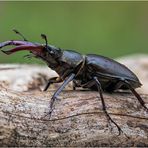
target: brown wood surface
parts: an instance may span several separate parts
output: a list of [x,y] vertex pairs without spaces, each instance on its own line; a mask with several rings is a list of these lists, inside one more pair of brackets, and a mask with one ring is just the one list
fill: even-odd
[[[37,89],[37,83],[31,83],[36,85],[35,89],[29,89],[26,91],[17,91],[10,88],[6,82],[1,82],[0,90],[0,146],[148,146],[148,114],[141,106],[135,97],[130,93],[114,93],[112,94],[104,93],[104,96],[108,111],[113,120],[121,127],[124,133],[118,136],[118,130],[112,123],[110,127],[102,110],[102,106],[98,92],[85,90],[79,90],[73,91],[69,88],[62,92],[55,104],[53,113],[49,120],[49,116],[46,116],[49,109],[49,102],[51,97],[54,92],[54,87],[47,92],[42,92],[41,89]],[[141,95],[148,107],[148,95],[144,94]],[[34,80],[39,80],[38,77]]]
[[[112,94],[104,94],[106,105],[107,103],[107,109],[114,121],[118,123],[122,129],[124,133],[118,136],[118,132],[115,126],[108,127],[108,123],[104,114],[102,111],[102,106],[97,92],[89,91],[80,91],[82,90],[73,91],[67,90],[62,93],[59,100],[55,104],[55,108],[51,117],[45,116],[48,111],[49,107],[48,107],[50,98],[53,93],[53,91],[47,93],[38,91],[25,92],[21,93],[8,90],[1,89],[0,96],[0,145],[3,146],[148,146],[148,115],[141,107],[134,97],[130,94],[124,94],[120,93]],[[148,96],[147,95],[141,95],[148,104],[147,100]],[[111,132],[111,127],[113,128]]]

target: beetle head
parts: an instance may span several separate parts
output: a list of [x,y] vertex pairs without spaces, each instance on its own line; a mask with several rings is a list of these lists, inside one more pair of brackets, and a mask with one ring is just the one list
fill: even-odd
[[31,51],[29,52],[35,56],[35,57],[40,58],[48,63],[52,61],[52,60],[56,60],[57,58],[61,56],[62,53],[61,49],[54,46],[50,45],[47,44],[47,37],[46,36],[42,34],[41,36],[45,39],[46,43],[46,44],[44,44],[32,43],[25,40],[23,41],[8,41],[1,43],[0,44],[0,48],[2,48],[6,46],[13,45],[17,46],[16,47],[8,50],[2,50],[3,53],[4,51],[4,53],[9,55],[10,54],[17,52],[17,51],[26,50]]
[[45,40],[46,44],[44,45],[44,49],[43,53],[46,53],[44,54],[48,57],[47,58],[51,57],[55,59],[61,56],[62,51],[61,50],[61,49],[56,47],[52,45],[48,45],[48,43],[46,35],[42,34],[41,33],[41,37]]

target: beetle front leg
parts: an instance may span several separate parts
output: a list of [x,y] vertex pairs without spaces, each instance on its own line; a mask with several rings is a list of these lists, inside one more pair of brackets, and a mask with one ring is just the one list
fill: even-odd
[[53,106],[55,101],[57,97],[65,87],[68,83],[74,79],[75,75],[73,72],[63,83],[57,90],[52,97],[50,103],[49,117],[50,119],[51,115],[51,114],[53,110]]
[[122,130],[116,122],[111,118],[106,109],[106,107],[105,102],[103,97],[101,85],[98,79],[96,78],[98,77],[94,77],[94,81],[96,82],[97,87],[100,94],[101,102],[102,102],[103,110],[104,111],[106,116],[109,122],[110,120],[117,128],[119,132],[119,136],[121,133],[122,132],[124,132]]
[[54,77],[50,79],[49,79],[43,91],[47,91],[47,90],[51,84],[55,83],[59,83],[63,81],[60,77]]

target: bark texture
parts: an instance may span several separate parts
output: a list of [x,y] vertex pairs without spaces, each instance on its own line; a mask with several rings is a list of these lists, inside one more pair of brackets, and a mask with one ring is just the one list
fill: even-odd
[[[2,73],[5,72],[5,75],[1,75],[6,78],[1,78],[0,95],[0,146],[144,146],[148,146],[148,114],[141,106],[135,97],[130,93],[118,93],[110,94],[104,93],[104,96],[108,111],[113,120],[122,128],[123,132],[119,137],[117,127],[112,124],[110,127],[102,110],[102,106],[98,92],[85,90],[80,90],[72,91],[69,85],[66,90],[62,92],[55,104],[51,118],[49,119],[48,113],[49,107],[49,102],[54,90],[57,86],[52,87],[48,92],[42,92],[41,90],[46,80],[48,79],[46,71],[49,71],[48,75],[50,76],[57,75],[45,68],[45,73],[43,69],[35,72],[33,67],[27,66],[26,67],[15,65],[9,65],[0,67]],[[141,95],[148,107],[148,95],[144,94]],[[30,69],[26,73],[25,69]],[[15,73],[15,74],[7,76],[9,74]],[[18,78],[21,79],[17,83]],[[20,87],[24,86],[24,90]],[[39,70],[41,67],[37,67]]]

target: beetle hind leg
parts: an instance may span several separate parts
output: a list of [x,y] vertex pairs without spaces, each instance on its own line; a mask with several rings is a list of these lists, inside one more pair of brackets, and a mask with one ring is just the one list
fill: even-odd
[[122,130],[116,122],[111,118],[106,109],[106,107],[105,102],[103,97],[101,85],[98,79],[96,78],[98,77],[94,77],[94,80],[96,83],[100,96],[103,108],[103,110],[106,116],[108,121],[110,122],[108,123],[112,122],[117,128],[119,132],[119,136],[121,133],[122,132],[124,132]]
[[127,87],[128,87],[138,100],[142,107],[144,107],[144,110],[145,108],[148,113],[148,109],[145,104],[145,103],[141,97],[136,91],[130,84],[127,80],[122,80],[122,82],[124,82]]

